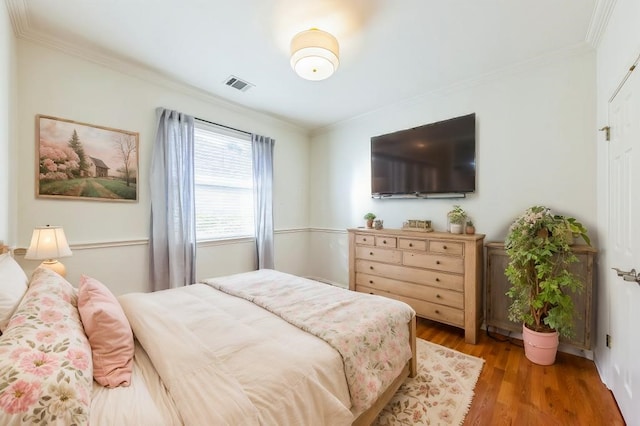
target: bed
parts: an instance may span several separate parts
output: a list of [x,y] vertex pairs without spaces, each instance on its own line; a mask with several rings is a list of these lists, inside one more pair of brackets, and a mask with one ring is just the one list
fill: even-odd
[[[56,273],[40,268],[35,271],[6,325],[0,324],[3,334],[0,338],[0,425],[33,423],[50,424],[134,425],[267,424],[343,425],[372,423],[406,377],[415,375],[415,315],[409,306],[389,299],[352,292],[315,281],[271,270],[263,270],[212,279],[182,288],[150,293],[133,293],[120,296],[116,303],[129,327],[118,327],[100,317],[97,326],[108,324],[103,333],[129,328],[133,344],[118,347],[118,339],[97,333],[85,312],[83,277],[77,290]],[[127,361],[118,369],[105,360],[114,353]],[[2,262],[0,258],[0,277],[4,283]],[[106,377],[97,378],[98,371],[107,372]],[[114,340],[112,347],[104,342]],[[102,355],[96,354],[102,344]]]

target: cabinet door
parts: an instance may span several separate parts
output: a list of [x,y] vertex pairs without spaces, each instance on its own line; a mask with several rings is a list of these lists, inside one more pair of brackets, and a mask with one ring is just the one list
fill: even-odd
[[488,248],[487,253],[486,301],[486,324],[492,327],[496,327],[503,330],[517,332],[522,332],[522,325],[513,322],[508,319],[508,310],[511,300],[506,294],[510,287],[510,284],[504,272],[509,262],[509,259],[505,251],[501,249]]
[[[509,262],[509,258],[503,248],[495,247],[487,247],[486,297],[486,325],[503,330],[522,333],[522,326],[513,322],[508,319],[508,309],[512,300],[505,294],[511,286],[504,272]],[[582,291],[571,295],[577,314],[574,318],[574,334],[571,338],[561,337],[559,341],[584,349],[591,349],[591,330],[593,326],[592,304],[593,284],[593,253],[576,253],[578,261],[570,266],[570,270],[580,279],[584,286]]]

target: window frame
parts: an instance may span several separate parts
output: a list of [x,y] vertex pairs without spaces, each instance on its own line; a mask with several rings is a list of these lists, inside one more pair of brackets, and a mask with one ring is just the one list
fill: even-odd
[[[250,178],[245,176],[246,181],[251,183],[244,188],[250,190],[250,203],[245,199],[245,207],[239,208],[250,212],[250,220],[243,221],[243,229],[247,231],[250,229],[250,233],[241,233],[212,236],[210,232],[201,238],[202,231],[198,231],[199,226],[198,215],[198,187],[203,188],[206,184],[197,182],[202,175],[197,173],[198,169],[198,161],[195,156],[198,151],[198,147],[194,146],[194,197],[196,221],[196,244],[203,246],[210,246],[223,244],[231,242],[255,241],[255,189],[252,148],[252,137],[250,133],[231,128],[204,120],[199,119],[195,119],[194,124],[194,145],[203,142],[202,137],[198,137],[198,132],[210,132],[222,138],[234,139],[238,142],[244,143],[249,150],[248,157],[243,160],[248,161],[250,169]],[[242,185],[210,185],[233,190],[242,189]],[[227,180],[234,180],[232,176],[226,175]]]

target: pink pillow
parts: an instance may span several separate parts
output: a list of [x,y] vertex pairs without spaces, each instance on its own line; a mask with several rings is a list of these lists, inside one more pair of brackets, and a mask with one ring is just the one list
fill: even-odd
[[83,325],[91,346],[93,362],[94,378],[99,384],[108,387],[129,386],[132,373],[134,349],[134,342],[132,330],[125,314],[116,298],[107,287],[95,279],[82,275],[78,291],[78,308]]

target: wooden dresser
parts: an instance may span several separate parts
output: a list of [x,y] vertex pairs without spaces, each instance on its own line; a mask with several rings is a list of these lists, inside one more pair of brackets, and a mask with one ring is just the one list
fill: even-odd
[[402,301],[412,306],[419,316],[465,329],[465,342],[476,344],[482,318],[483,234],[470,235],[433,232],[421,232],[390,229],[375,230],[373,229],[349,229],[349,289],[384,296]]
[[[561,337],[560,341],[571,345],[579,349],[591,350],[591,335],[595,325],[593,311],[593,297],[595,290],[595,257],[597,252],[593,247],[575,244],[571,249],[579,261],[570,265],[569,270],[581,280],[584,286],[582,292],[570,294],[577,314],[573,321],[574,334],[571,338]],[[512,300],[505,293],[512,287],[505,274],[509,259],[502,242],[491,242],[486,244],[487,252],[486,291],[486,315],[485,320],[488,327],[494,327],[499,330],[522,333],[522,325],[508,320],[508,310]]]

